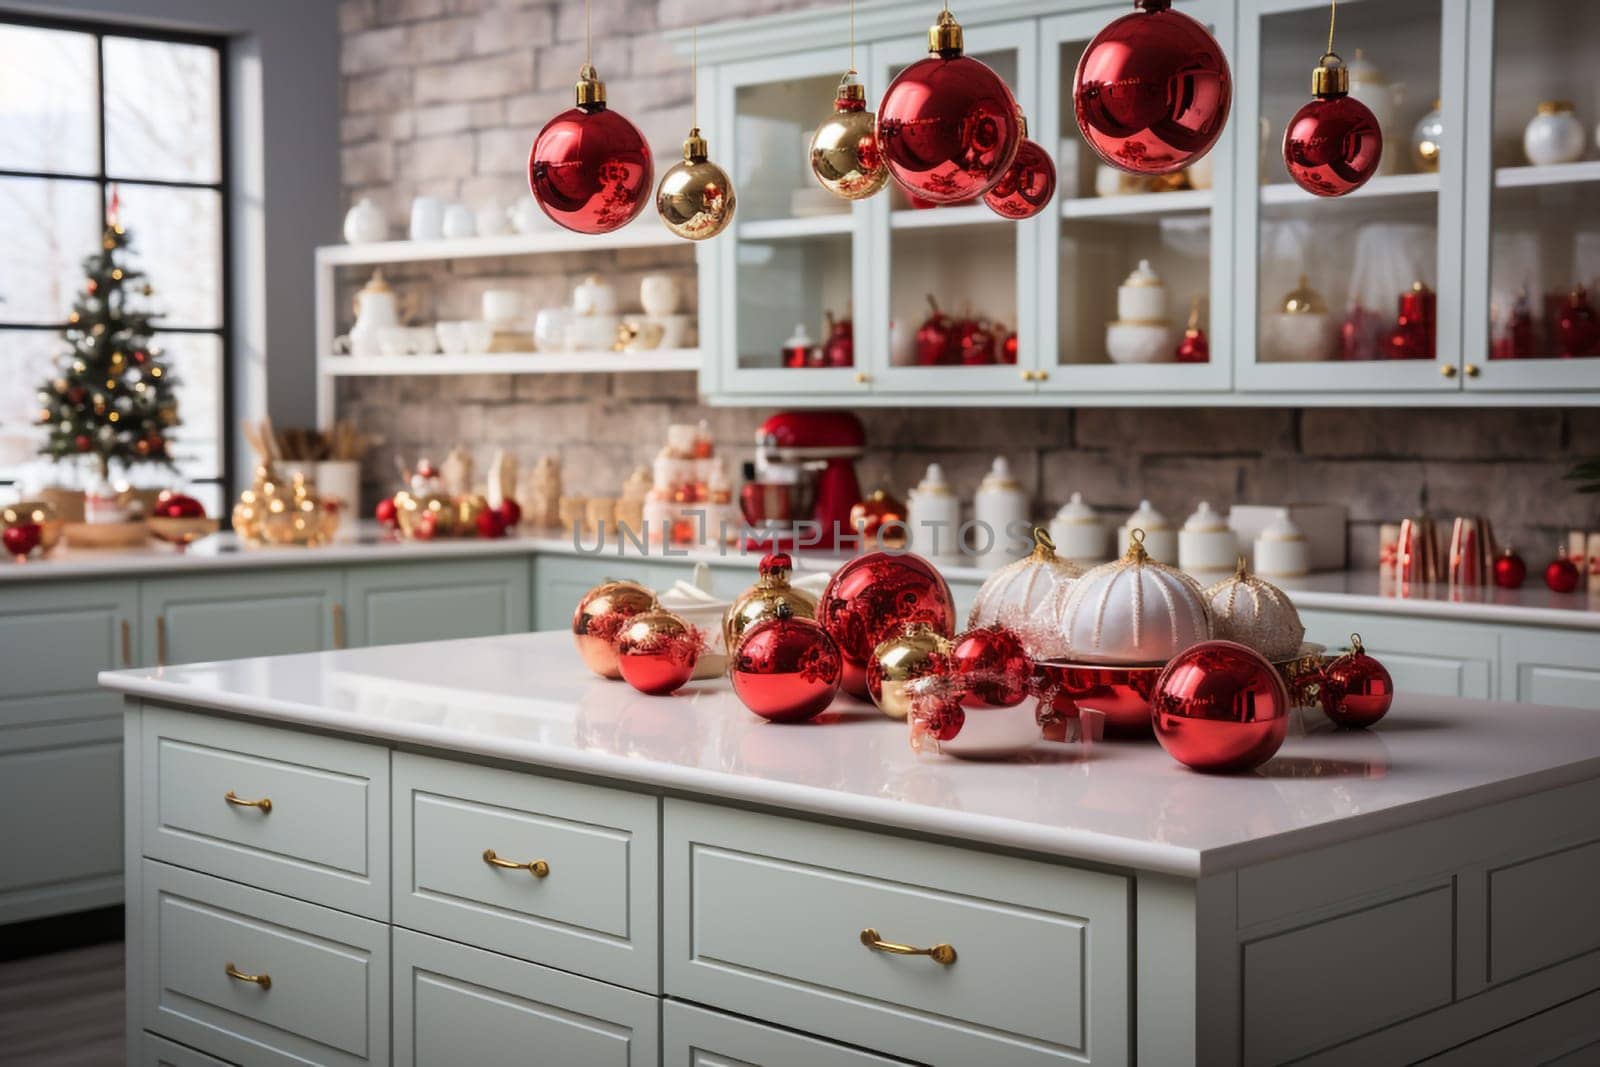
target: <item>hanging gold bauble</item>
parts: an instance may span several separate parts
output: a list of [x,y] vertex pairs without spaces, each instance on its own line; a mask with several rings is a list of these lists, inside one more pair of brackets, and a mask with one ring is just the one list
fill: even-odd
[[910,697],[906,690],[908,683],[939,670],[952,647],[951,641],[925,623],[914,622],[905,625],[899,633],[887,638],[875,647],[867,667],[868,690],[874,702],[885,715],[897,719],[906,719],[910,709]]
[[664,224],[677,236],[690,240],[704,240],[719,235],[731,223],[736,207],[736,195],[731,179],[721,167],[709,161],[707,143],[697,127],[693,127],[684,143],[684,160],[671,168],[663,175],[657,190],[656,206]]
[[835,98],[834,111],[815,131],[810,146],[810,166],[819,183],[832,194],[847,200],[866,199],[882,189],[889,179],[889,171],[877,143],[875,129],[876,115],[866,109],[865,91],[852,70],[841,81]]
[[735,652],[739,639],[745,631],[760,621],[778,617],[779,605],[787,605],[794,618],[814,619],[816,606],[813,598],[790,585],[792,562],[787,553],[775,552],[764,556],[760,562],[757,582],[733,601],[723,616],[723,630],[725,646],[730,656]]

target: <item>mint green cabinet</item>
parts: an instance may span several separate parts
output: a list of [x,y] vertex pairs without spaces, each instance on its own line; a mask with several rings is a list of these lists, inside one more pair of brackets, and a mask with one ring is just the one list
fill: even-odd
[[693,570],[693,562],[648,562],[636,559],[623,559],[611,555],[577,556],[538,555],[534,561],[534,630],[567,629],[571,624],[574,609],[585,593],[601,582],[613,579],[632,579],[653,589],[669,588],[676,580],[689,578]]
[[1360,633],[1365,649],[1382,660],[1394,679],[1396,691],[1481,699],[1495,698],[1500,652],[1497,628],[1489,625],[1398,616],[1302,609],[1301,616],[1306,628],[1306,639],[1335,649],[1349,646],[1351,633]]
[[1506,629],[1501,636],[1502,665],[1499,698],[1508,701],[1600,709],[1600,631],[1590,630],[1568,631],[1519,627]]
[[528,559],[522,556],[493,559],[355,566],[346,570],[344,598],[348,645],[355,647],[474,637],[526,631],[531,623]]
[[155,665],[286,654],[331,649],[342,643],[339,635],[344,573],[336,567],[283,568],[264,568],[246,574],[195,573],[146,581],[141,586],[141,664]]

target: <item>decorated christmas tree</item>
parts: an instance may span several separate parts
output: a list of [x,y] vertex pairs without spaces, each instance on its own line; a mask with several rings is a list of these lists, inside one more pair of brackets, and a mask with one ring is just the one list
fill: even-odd
[[101,478],[108,478],[113,461],[126,469],[145,462],[172,466],[168,436],[179,423],[174,377],[151,341],[155,313],[140,304],[153,293],[142,273],[126,265],[130,240],[118,218],[117,198],[113,195],[100,250],[84,260],[86,280],[62,334],[70,350],[56,358],[56,374],[40,387],[40,423],[49,429],[41,453],[60,461],[82,456],[95,457]]

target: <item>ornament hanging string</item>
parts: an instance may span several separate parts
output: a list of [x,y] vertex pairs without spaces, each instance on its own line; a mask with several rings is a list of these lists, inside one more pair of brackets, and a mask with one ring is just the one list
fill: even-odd
[[855,62],[855,0],[850,0],[849,11],[849,73],[854,76],[858,73]]
[[698,75],[697,26],[691,29],[691,129],[698,129]]
[[1328,39],[1326,54],[1330,55],[1334,54],[1334,36],[1337,0],[1330,0],[1330,21]]
[[592,39],[591,6],[590,0],[585,0],[584,6],[585,24],[585,65],[592,68]]

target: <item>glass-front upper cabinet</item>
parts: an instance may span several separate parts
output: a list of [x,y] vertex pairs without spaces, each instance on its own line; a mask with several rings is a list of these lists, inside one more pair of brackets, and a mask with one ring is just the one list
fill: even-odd
[[1489,226],[1469,227],[1466,276],[1467,308],[1465,324],[1467,387],[1501,390],[1541,390],[1600,387],[1600,184],[1600,155],[1596,143],[1600,93],[1593,73],[1600,68],[1600,4],[1561,3],[1556,0],[1479,0],[1472,10],[1469,113],[1478,116],[1470,133],[1468,218],[1488,218]]
[[[864,349],[874,361],[869,371],[875,389],[923,393],[1013,393],[1032,390],[1032,370],[1039,362],[1036,327],[1038,291],[1029,281],[1037,258],[1041,216],[1019,222],[997,215],[983,201],[943,206],[917,202],[894,182],[867,203],[872,214],[871,298],[856,323]],[[968,24],[964,27],[965,54],[988,64],[1011,88],[1021,109],[1032,118],[1038,87],[1036,23],[1031,22]],[[908,33],[872,46],[867,89],[871,101],[878,102],[896,74],[927,55],[926,34]],[[939,12],[930,6],[929,19]]]
[[[1131,176],[1102,163],[1079,134],[1073,102],[1074,74],[1086,46],[1108,22],[1129,12],[1126,4],[1044,18],[1040,28],[1042,99],[1036,138],[1055,154],[1058,177],[1057,201],[1041,234],[1037,287],[1044,296],[1039,316],[1043,358],[1038,374],[1042,389],[1054,392],[1141,392],[1223,390],[1231,383],[1231,234],[1233,203],[1223,192],[1231,187],[1236,118],[1230,119],[1216,145],[1198,163],[1178,173],[1155,177]],[[1174,6],[1208,26],[1235,67],[1232,8],[1228,3],[1198,0]]]
[[709,371],[719,379],[706,392],[772,395],[863,391],[867,379],[865,354],[854,343],[853,316],[863,306],[866,206],[838,199],[819,186],[809,168],[809,143],[815,127],[830,112],[846,58],[843,48],[826,48],[721,65],[701,78],[701,100],[715,100],[715,127],[705,129],[714,154],[730,172],[740,199],[731,231],[701,246],[702,329],[714,334],[702,341]]
[[1310,73],[1327,45],[1330,9],[1326,0],[1241,0],[1238,77],[1256,81],[1255,92],[1240,92],[1234,120],[1243,172],[1236,184],[1238,290],[1234,307],[1238,389],[1292,394],[1303,391],[1458,390],[1464,362],[1461,313],[1466,100],[1465,56],[1468,4],[1457,0],[1346,0],[1338,4],[1334,47],[1351,69],[1351,93],[1372,108],[1385,138],[1379,171],[1361,188],[1341,198],[1320,198],[1292,183],[1282,160],[1282,139],[1289,119],[1310,99]]

